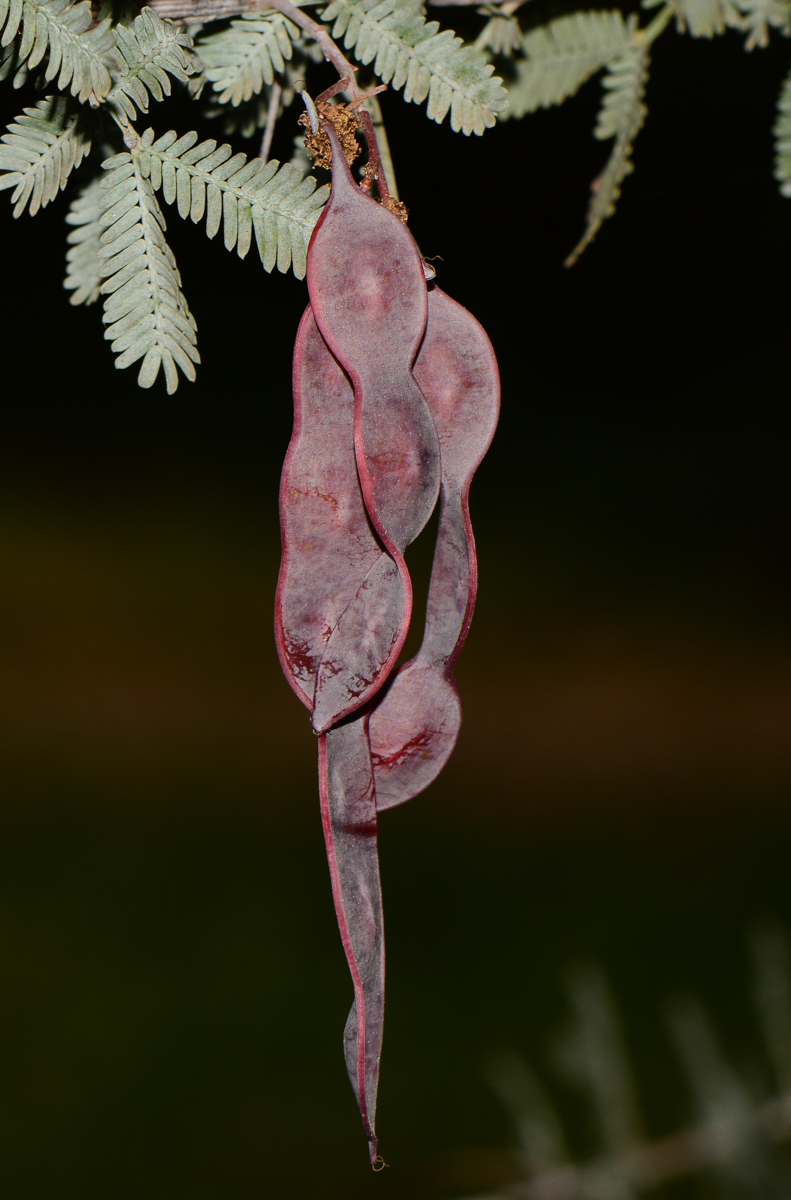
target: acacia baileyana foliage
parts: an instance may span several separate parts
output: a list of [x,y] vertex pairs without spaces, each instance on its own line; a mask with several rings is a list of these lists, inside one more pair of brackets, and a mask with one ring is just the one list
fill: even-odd
[[[178,385],[178,368],[192,380],[198,360],[196,326],[183,295],[159,197],[243,257],[255,246],[265,270],[304,272],[307,243],[329,192],[312,175],[300,138],[290,164],[267,161],[276,123],[285,117],[295,127],[292,85],[327,53],[327,35],[359,64],[359,86],[381,82],[459,133],[481,135],[498,121],[517,119],[571,98],[588,79],[600,73],[604,96],[593,136],[612,145],[602,170],[592,185],[585,231],[566,263],[573,263],[614,210],[631,165],[634,143],[646,119],[651,47],[667,27],[696,38],[741,31],[747,51],[767,46],[770,35],[791,33],[791,0],[643,0],[643,9],[658,9],[644,20],[615,10],[583,10],[540,23],[532,7],[505,0],[479,8],[480,33],[468,44],[426,16],[422,0],[333,0],[294,7],[284,0],[247,12],[226,3],[235,16],[216,21],[210,0],[157,0],[137,13],[132,0],[107,0],[97,19],[88,0],[0,0],[0,78],[16,89],[31,83],[38,90],[0,138],[0,190],[9,188],[15,216],[37,213],[78,177],[68,212],[67,288],[75,305],[104,299],[104,318],[119,368],[139,363],[139,383],[149,387],[162,367],[169,392]],[[135,120],[177,87],[196,100],[198,118],[231,135],[263,138],[257,155],[191,132],[135,129]],[[791,195],[791,72],[778,99],[775,172],[784,195]],[[367,102],[386,150],[376,99]],[[136,303],[118,318],[119,293]],[[184,26],[197,13],[204,24]]]

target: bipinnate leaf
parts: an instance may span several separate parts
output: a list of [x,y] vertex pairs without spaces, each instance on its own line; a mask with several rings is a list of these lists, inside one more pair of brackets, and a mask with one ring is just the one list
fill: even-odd
[[261,92],[264,85],[272,85],[276,73],[283,73],[286,61],[292,59],[292,44],[300,39],[300,29],[278,12],[249,12],[240,20],[233,21],[229,28],[202,37],[195,47],[206,68],[206,77],[212,84],[221,104],[229,103],[235,107]]
[[560,104],[575,93],[590,77],[629,49],[638,23],[634,14],[625,21],[619,10],[606,11],[584,11],[555,19],[526,33],[523,39],[524,58],[514,60],[516,77],[508,92],[509,108],[501,119],[523,116],[540,108]]
[[172,130],[155,141],[153,131],[148,130],[135,153],[141,173],[155,192],[161,189],[166,203],[176,203],[181,216],[199,224],[205,217],[207,235],[212,239],[222,226],[225,246],[245,258],[255,237],[261,261],[268,273],[276,266],[283,273],[291,267],[298,279],[304,276],[308,242],[328,193],[328,187],[317,188],[313,176],[304,177],[299,169],[272,159],[264,165],[262,159],[235,152],[229,144],[219,145],[212,139],[199,143],[196,131],[180,137]]
[[[183,294],[176,261],[164,237],[166,225],[149,180],[141,173],[139,153],[125,152],[103,162],[107,175],[101,182],[101,247],[99,253],[102,260],[105,336],[118,356],[115,367],[122,369],[142,359],[137,381],[141,387],[151,387],[162,367],[169,394],[178,387],[177,365],[188,379],[195,381],[195,364],[200,361],[196,343],[196,325]],[[140,146],[145,148],[147,134],[140,139]]]
[[787,0],[734,0],[735,7],[742,16],[741,27],[747,34],[745,49],[750,51],[757,47],[765,48],[769,45],[770,31],[773,27],[787,36],[791,31],[791,3]]
[[632,172],[631,154],[634,141],[644,122],[648,110],[643,102],[649,67],[649,47],[638,42],[625,54],[610,65],[602,82],[605,94],[594,135],[598,139],[615,139],[612,151],[603,171],[591,186],[592,196],[588,210],[585,234],[565,262],[570,267],[595,237],[604,220],[614,213],[623,180]]
[[10,44],[0,49],[0,82],[11,77],[13,89],[17,89],[25,85],[29,76],[29,70],[26,62],[20,62],[17,42],[13,41]]
[[107,100],[115,103],[131,121],[138,111],[148,112],[150,97],[159,102],[171,94],[171,76],[184,84],[196,73],[196,57],[192,52],[192,39],[178,26],[168,20],[164,20],[151,8],[145,6],[130,26],[119,24],[116,28],[115,64],[113,72],[114,82]]
[[522,32],[519,24],[514,15],[492,15],[486,25],[477,38],[475,44],[478,49],[489,48],[495,55],[510,56],[522,49]]
[[17,53],[19,63],[26,63],[32,70],[47,56],[44,77],[47,82],[56,81],[57,88],[62,91],[67,89],[83,103],[92,95],[98,100],[106,98],[112,83],[110,68],[115,37],[110,18],[106,18],[91,29],[93,19],[89,0],[80,0],[76,4],[66,0],[0,0],[0,45],[7,46],[20,34]]
[[105,227],[101,224],[102,175],[95,177],[83,188],[71,203],[65,222],[74,227],[68,236],[67,269],[64,288],[71,291],[70,303],[91,305],[99,299],[101,293],[103,261],[100,257],[101,237]]
[[35,106],[27,108],[10,124],[0,140],[0,189],[15,188],[10,199],[14,206],[14,217],[19,217],[28,206],[31,216],[51,202],[66,185],[69,175],[90,151],[90,139],[80,120],[80,114],[67,96],[51,96],[39,101]]
[[[728,27],[739,29],[743,27],[741,15],[734,0],[669,0],[676,13],[676,26],[679,32],[688,33],[692,36],[710,38],[723,34]],[[651,0],[643,6],[648,8],[657,7],[665,0]]]
[[404,100],[420,104],[427,99],[427,115],[440,124],[449,112],[451,128],[457,132],[481,134],[496,123],[497,115],[506,109],[508,99],[500,78],[493,75],[493,67],[476,47],[466,45],[449,30],[439,31],[438,22],[428,22],[411,0],[333,0],[321,15],[325,22],[333,22],[332,35],[336,40],[343,36],[345,45],[362,64],[371,64],[376,75],[396,90],[404,89]]

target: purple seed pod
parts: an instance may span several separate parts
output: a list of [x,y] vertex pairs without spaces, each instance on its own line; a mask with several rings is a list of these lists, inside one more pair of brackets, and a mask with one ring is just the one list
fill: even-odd
[[354,397],[349,381],[323,341],[308,306],[296,337],[293,374],[294,428],[281,479],[280,508],[283,551],[276,601],[275,632],[283,672],[303,703],[314,712],[314,727],[321,731],[367,702],[384,680],[401,649],[406,602],[402,575],[393,559],[383,549],[367,517],[358,480],[353,447]]
[[[344,1037],[346,1062],[369,1143],[371,1163],[377,1163],[375,1115],[384,1008],[384,935],[377,844],[377,810],[399,804],[425,788],[444,765],[455,743],[462,713],[451,669],[469,628],[476,591],[476,560],[467,502],[471,478],[493,435],[499,404],[499,380],[493,350],[483,330],[470,314],[433,285],[428,293],[417,247],[400,221],[355,185],[332,128],[327,128],[333,149],[332,193],[309,246],[307,274],[311,303],[300,324],[294,352],[294,428],[281,483],[282,562],[276,602],[276,640],[287,680],[310,711],[318,737],[321,808],[336,914],[355,989]],[[402,552],[426,524],[441,487],[442,503],[424,638],[419,654],[384,687],[405,640],[413,597]]]
[[427,324],[427,294],[422,261],[414,240],[400,220],[357,187],[332,129],[327,127],[333,148],[331,196],[312,235],[307,255],[307,284],[317,324],[331,351],[350,377],[355,393],[355,452],[366,509],[387,550],[396,558],[426,525],[437,500],[440,478],[439,443],[432,416],[411,371]]
[[384,938],[382,903],[378,861],[376,804],[366,714],[351,717],[319,738],[319,768],[322,818],[336,914],[353,981],[355,998],[344,1030],[344,1049],[347,1069],[356,1096],[369,1145],[371,1163],[376,1164],[375,1112],[384,1014]]
[[[341,717],[378,689],[380,676],[393,665],[402,643],[404,596],[401,572],[376,535],[365,512],[354,456],[354,396],[350,383],[323,341],[309,306],[300,323],[295,345],[293,377],[294,428],[281,479],[280,507],[283,553],[276,600],[276,644],[285,675],[307,708],[334,703]],[[383,930],[376,834],[376,811],[366,712],[336,724],[318,740],[322,816],[336,912],[355,989],[355,999],[344,1037],[345,1058],[375,1162],[374,1116],[383,1020],[384,988]]]
[[396,806],[424,790],[438,775],[454,748],[461,720],[461,708],[452,668],[465,640],[472,619],[477,587],[477,563],[468,503],[471,480],[492,439],[499,414],[499,374],[493,348],[483,328],[470,313],[433,284],[429,287],[427,331],[413,372],[433,413],[440,440],[442,469],[440,520],[429,591],[424,639],[417,656],[398,671],[374,702],[369,725],[378,810]]

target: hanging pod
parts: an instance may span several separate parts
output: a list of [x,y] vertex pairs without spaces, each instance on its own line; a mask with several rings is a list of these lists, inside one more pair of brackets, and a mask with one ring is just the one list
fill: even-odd
[[[344,1034],[345,1058],[369,1143],[371,1163],[377,1163],[375,1116],[384,1009],[384,933],[377,847],[377,811],[403,802],[427,787],[448,759],[459,731],[461,709],[452,669],[470,625],[478,578],[468,502],[470,481],[493,436],[499,407],[499,379],[493,349],[478,321],[426,279],[417,246],[401,221],[356,185],[331,127],[326,127],[333,150],[331,195],[311,239],[307,257],[308,306],[297,333],[293,366],[294,428],[281,479],[280,506],[283,552],[276,602],[276,641],[284,674],[310,713],[318,736],[321,810],[336,914],[354,985],[354,1000]],[[441,507],[423,643],[416,657],[392,675],[409,627],[413,590],[402,554],[427,523],[441,492]]]

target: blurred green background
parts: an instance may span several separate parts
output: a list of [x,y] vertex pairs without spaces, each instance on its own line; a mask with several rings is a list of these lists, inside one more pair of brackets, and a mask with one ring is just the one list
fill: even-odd
[[[270,627],[278,560],[277,484],[290,426],[290,351],[305,286],[238,261],[171,216],[170,235],[202,337],[200,381],[170,398],[114,371],[96,310],[74,311],[62,291],[64,202],[18,224],[0,207],[5,275],[0,524],[0,1180],[8,1197],[337,1200],[444,1200],[516,1178],[513,1129],[485,1081],[484,1060],[499,1047],[519,1050],[545,1075],[580,1158],[594,1151],[585,1113],[548,1068],[545,1049],[565,1010],[562,969],[581,954],[601,962],[619,999],[651,1134],[673,1131],[691,1116],[686,1085],[670,1054],[658,1010],[666,994],[683,987],[703,996],[734,1059],[759,1052],[743,940],[745,923],[769,911],[791,921],[787,863],[791,822],[791,575],[787,358],[791,209],[771,181],[771,125],[788,45],[745,56],[736,37],[705,45],[669,36],[657,46],[648,120],[618,214],[573,272],[559,265],[580,231],[587,188],[607,150],[590,137],[599,96],[596,82],[565,107],[463,142],[393,96],[383,100],[400,182],[423,253],[442,255],[440,283],[485,322],[500,357],[504,384],[502,429],[472,491],[481,570],[479,609],[457,673],[466,712],[460,744],[444,775],[423,797],[381,819],[380,841],[388,943],[388,1008],[378,1122],[387,1171],[373,1177],[341,1054],[341,1033],[352,992],[332,910],[318,811],[314,741],[304,712],[280,676]],[[189,127],[190,112],[177,102],[152,116],[157,129]],[[419,595],[425,591],[431,547],[410,552]],[[3,91],[4,120],[30,98]]]

